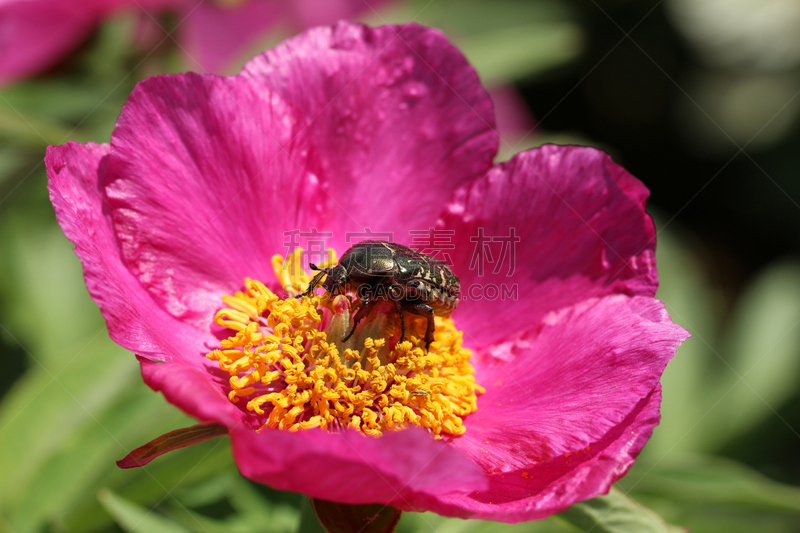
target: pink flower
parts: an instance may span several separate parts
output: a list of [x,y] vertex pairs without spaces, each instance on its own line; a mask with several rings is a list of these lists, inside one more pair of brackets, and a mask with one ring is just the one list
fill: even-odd
[[0,0],[0,85],[42,72],[53,66],[85,41],[100,22],[113,13],[126,9],[139,13],[145,23],[154,23],[165,9],[177,11],[179,40],[193,67],[208,72],[219,72],[277,23],[295,32],[316,24],[329,24],[341,18],[351,18],[386,0],[79,0]]
[[[75,244],[91,295],[101,308],[113,340],[137,354],[146,383],[196,419],[228,427],[235,459],[244,476],[273,487],[345,503],[386,503],[405,510],[431,510],[444,515],[515,522],[545,517],[604,492],[625,474],[659,422],[660,375],[687,333],[671,322],[662,304],[655,299],[654,225],[644,210],[647,189],[600,150],[551,145],[521,153],[508,163],[491,166],[498,144],[491,101],[463,56],[438,31],[415,25],[370,28],[350,23],[312,29],[251,60],[239,76],[174,75],[151,78],[139,84],[124,107],[108,145],[76,144],[50,147],[46,159],[52,199],[60,225]],[[259,279],[278,292],[270,257],[285,253],[285,232],[299,228],[332,232],[329,243],[341,254],[347,232],[393,232],[396,241],[410,243],[409,231],[435,228],[452,232],[451,260],[464,295],[452,318],[472,356],[476,382],[486,390],[477,396],[477,411],[463,417],[464,435],[436,439],[417,426],[371,438],[354,429],[285,431],[264,426],[263,416],[229,400],[231,376],[206,356],[231,334],[213,324],[223,296],[241,289],[244,277]],[[488,298],[489,285],[516,292],[517,299]],[[494,253],[481,270],[476,259],[485,245]],[[502,257],[496,237],[511,243]]]

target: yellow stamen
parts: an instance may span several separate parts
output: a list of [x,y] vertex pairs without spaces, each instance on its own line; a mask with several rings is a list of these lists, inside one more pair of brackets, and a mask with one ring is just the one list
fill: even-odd
[[[305,271],[301,263],[303,248],[297,248],[294,252],[289,254],[286,260],[280,255],[274,255],[271,259],[271,263],[276,276],[282,287],[289,295],[293,296],[301,293],[306,290],[312,279]],[[332,249],[328,249],[328,259],[324,262],[317,266],[321,268],[336,265],[336,257],[335,253]]]
[[[229,398],[232,402],[246,401],[246,409],[267,417],[264,426],[294,431],[319,427],[325,429],[354,428],[373,436],[412,425],[425,427],[436,437],[462,435],[466,430],[462,418],[477,410],[477,394],[485,391],[474,381],[474,370],[469,362],[471,351],[462,346],[462,335],[448,318],[436,317],[434,339],[426,353],[420,321],[408,320],[405,341],[389,348],[394,332],[394,321],[390,313],[380,314],[360,325],[355,335],[345,343],[340,341],[349,330],[352,312],[346,296],[331,298],[327,295],[280,299],[262,283],[246,278],[244,291],[222,298],[228,307],[216,313],[214,322],[237,332],[206,356],[231,375]],[[272,261],[279,282],[291,294],[299,294],[305,291],[311,279],[300,266],[301,251],[297,250],[285,260],[278,255]],[[329,259],[324,266],[336,264],[332,250]]]

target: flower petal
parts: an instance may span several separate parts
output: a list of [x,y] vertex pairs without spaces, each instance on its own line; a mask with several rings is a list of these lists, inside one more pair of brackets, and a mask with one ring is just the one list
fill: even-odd
[[173,358],[189,361],[196,359],[203,365],[203,343],[213,339],[208,332],[198,331],[172,318],[155,302],[123,264],[108,211],[109,207],[103,196],[99,186],[107,167],[110,150],[108,145],[70,143],[65,145],[48,147],[45,160],[49,182],[50,198],[56,212],[56,217],[65,234],[75,245],[75,250],[83,265],[85,280],[91,296],[99,306],[107,323],[110,335],[115,342],[150,359],[161,360]]
[[433,439],[426,431],[416,428],[386,433],[377,439],[352,430],[331,433],[316,429],[296,432],[268,429],[256,433],[239,425],[231,429],[232,446],[235,460],[244,476],[280,490],[289,490],[332,501],[355,504],[384,503],[405,510],[435,509],[439,498],[464,494],[487,487],[487,480],[480,468],[461,453],[444,443]]
[[171,315],[206,331],[214,313],[220,307],[221,295],[240,288],[246,275],[266,281],[274,279],[269,257],[283,251],[285,229],[316,223],[314,206],[318,199],[315,155],[298,129],[294,111],[279,97],[262,86],[244,78],[189,74],[153,77],[139,84],[125,105],[112,136],[112,151],[104,186],[124,260],[143,285]]
[[267,32],[280,18],[284,9],[280,2],[255,0],[248,2],[242,6],[229,7],[210,3],[204,3],[189,12],[181,26],[181,42],[191,62],[197,64],[203,72],[221,73],[231,66],[232,62],[237,59],[245,59],[237,57],[252,43]]
[[517,144],[519,140],[532,134],[535,130],[536,125],[535,120],[520,92],[511,84],[494,87],[490,92],[494,107],[498,131],[502,139],[511,145]]
[[33,0],[8,0],[0,2],[0,84],[41,72],[52,66],[80,44],[91,32],[98,19],[98,13],[93,9],[81,9],[71,1]]
[[[465,339],[475,348],[503,342],[533,327],[548,313],[589,298],[613,294],[654,296],[657,287],[654,225],[643,208],[648,191],[639,181],[613,162],[607,154],[593,148],[548,145],[519,154],[509,162],[496,166],[484,177],[457,191],[443,217],[442,229],[454,232],[454,249],[451,255],[455,272],[461,279],[462,301],[455,315],[459,328],[470,333]],[[486,327],[487,323],[502,324],[502,327]],[[498,348],[495,354],[503,358],[502,349]]]
[[439,31],[417,25],[370,27],[342,21],[333,27],[315,28],[251,60],[241,73],[269,86],[306,114],[308,127],[320,155],[327,179],[327,194],[332,215],[333,244],[342,252],[347,246],[345,232],[370,230],[393,233],[397,242],[409,242],[408,228],[424,230],[433,225],[441,208],[456,187],[488,171],[498,146],[491,101],[473,69]]
[[[514,359],[507,363],[488,356],[476,360],[476,379],[487,391],[479,399],[478,411],[470,416],[467,436],[454,442],[457,447],[464,447],[476,439],[471,453],[476,459],[497,454],[514,443],[517,437],[524,439],[536,434],[537,442],[528,442],[525,453],[510,454],[492,462],[510,468],[516,468],[578,450],[592,443],[625,418],[636,403],[655,387],[667,363],[687,334],[681,327],[672,323],[662,303],[652,298],[616,295],[587,301],[548,316],[542,328],[530,332],[518,342]],[[485,440],[490,440],[489,453],[477,452]]]
[[294,27],[302,29],[323,25],[330,25],[339,20],[353,19],[362,12],[368,15],[374,14],[377,7],[393,0],[293,0],[289,2],[285,2],[285,6],[292,20]]
[[156,458],[171,451],[203,442],[211,439],[229,435],[227,427],[214,424],[202,423],[190,427],[182,428],[168,432],[133,450],[120,460],[116,461],[117,466],[124,469],[141,467],[149,463]]
[[[183,362],[154,362],[137,356],[141,366],[144,382],[155,391],[163,393],[168,402],[176,406],[186,413],[202,422],[223,424],[230,429],[242,424],[245,418],[242,411],[227,399],[220,382],[228,381],[212,368],[195,368]],[[246,425],[249,431],[254,430],[250,425]],[[197,356],[201,362],[205,357]]]
[[[515,520],[539,518],[558,511],[560,506],[605,492],[613,481],[624,474],[658,422],[658,399],[652,397],[665,366],[687,334],[683,328],[672,323],[662,304],[653,298],[616,295],[587,301],[548,316],[541,329],[529,332],[517,345],[515,357],[507,363],[488,356],[476,360],[476,379],[487,391],[479,399],[477,412],[466,418],[467,433],[452,443],[483,467],[491,476],[493,488],[472,498],[483,503],[493,502],[495,507],[483,507],[483,512],[499,512],[496,505],[507,504],[510,510],[526,510],[533,514],[513,515]],[[481,513],[481,517],[505,520],[500,514],[489,516]],[[473,509],[467,501],[464,508]]]
[[650,394],[641,400],[623,421],[590,446],[573,454],[565,455],[537,465],[535,469],[527,468],[490,476],[490,485],[487,490],[464,497],[443,497],[439,503],[442,507],[449,506],[459,508],[460,512],[438,512],[466,518],[477,518],[512,523],[541,519],[564,510],[576,502],[586,500],[607,493],[613,483],[626,474],[638,454],[649,439],[660,418],[661,388],[659,384]]

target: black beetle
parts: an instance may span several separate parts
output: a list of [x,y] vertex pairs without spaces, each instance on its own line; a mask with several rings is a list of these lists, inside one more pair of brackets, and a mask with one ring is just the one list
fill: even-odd
[[311,269],[319,272],[312,280],[306,292],[297,297],[310,295],[323,277],[327,277],[322,287],[331,294],[355,292],[361,304],[353,319],[353,328],[343,341],[351,337],[360,321],[380,302],[392,301],[401,320],[401,334],[399,342],[403,342],[405,331],[404,312],[425,317],[427,321],[425,340],[427,350],[433,340],[434,326],[434,316],[448,317],[458,304],[460,293],[460,281],[447,264],[437,259],[399,244],[380,240],[365,240],[354,245],[344,252],[336,266],[322,269],[311,263]]

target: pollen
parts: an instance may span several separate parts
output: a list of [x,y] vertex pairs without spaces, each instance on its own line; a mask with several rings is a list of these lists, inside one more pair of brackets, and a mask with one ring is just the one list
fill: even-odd
[[[326,294],[281,299],[261,282],[246,278],[243,291],[222,298],[226,307],[215,313],[215,323],[234,332],[206,357],[219,363],[220,369],[230,374],[228,397],[230,401],[261,417],[263,427],[295,431],[319,427],[331,431],[352,428],[371,436],[380,436],[384,431],[416,426],[426,428],[436,439],[462,435],[466,430],[463,419],[477,409],[477,395],[485,392],[475,381],[473,368],[470,363],[471,351],[462,346],[463,335],[449,318],[436,317],[434,340],[426,352],[423,324],[407,319],[405,340],[399,343],[392,313],[377,311],[360,324],[354,336],[343,342],[352,322],[351,296]],[[311,280],[299,265],[299,250],[285,259],[275,255],[272,264],[279,282],[289,295],[302,294]],[[328,264],[335,264],[335,256],[331,253]]]

